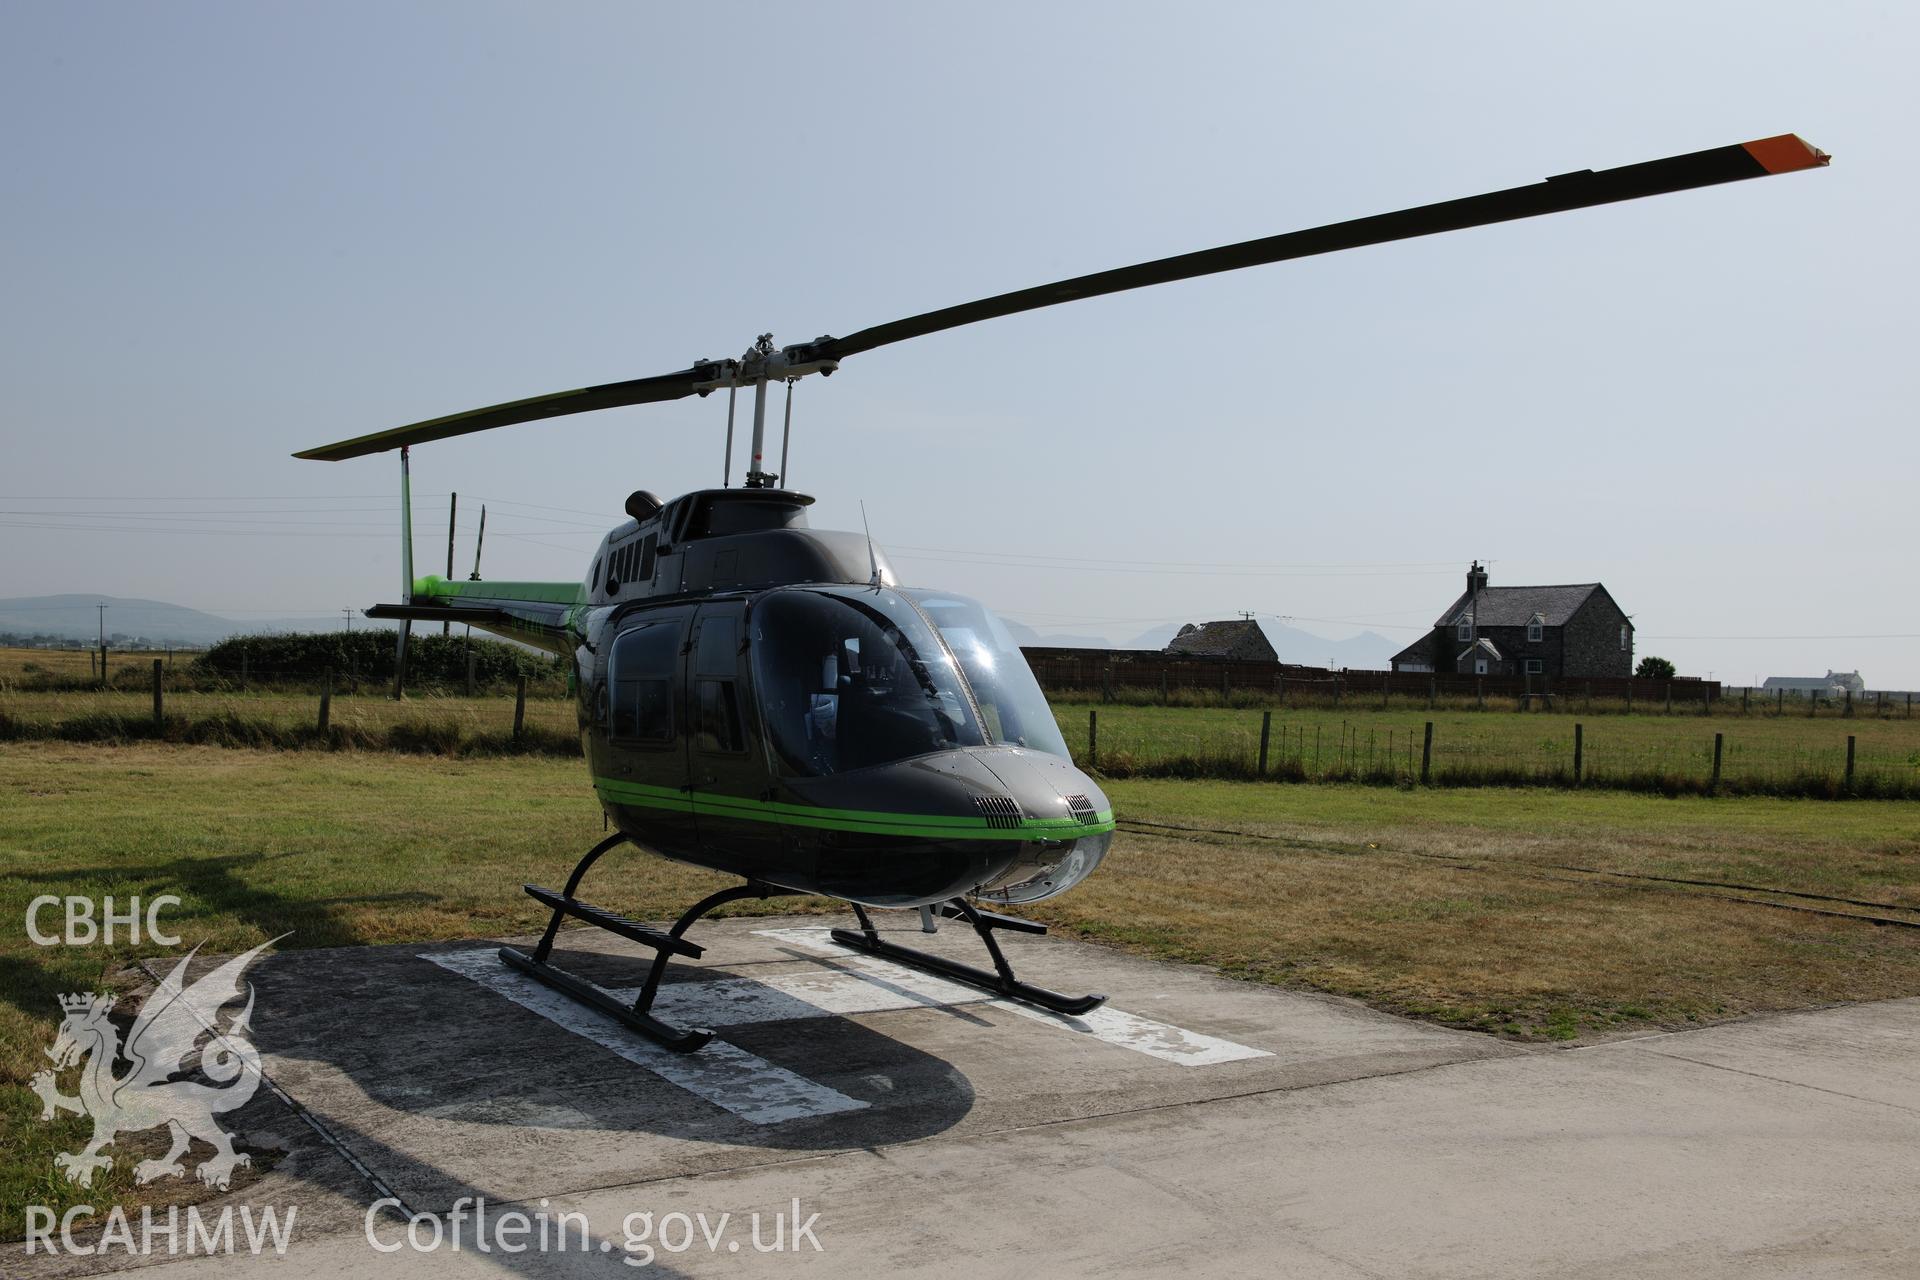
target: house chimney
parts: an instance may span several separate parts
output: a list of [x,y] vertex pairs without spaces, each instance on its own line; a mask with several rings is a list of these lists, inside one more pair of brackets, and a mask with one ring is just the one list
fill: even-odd
[[1488,576],[1486,571],[1476,559],[1472,564],[1467,575],[1467,588],[1470,595],[1476,594],[1487,587]]

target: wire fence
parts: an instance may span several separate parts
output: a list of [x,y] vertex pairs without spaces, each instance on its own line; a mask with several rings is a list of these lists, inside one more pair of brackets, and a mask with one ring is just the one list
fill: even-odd
[[1825,720],[1757,719],[1743,725],[1706,725],[1685,717],[1585,720],[1573,715],[1494,717],[1458,714],[1427,717],[1393,712],[1348,716],[1294,712],[1099,707],[1055,709],[1063,732],[1078,762],[1105,775],[1451,786],[1516,785],[1583,786],[1664,792],[1920,798],[1920,727],[1903,719],[1865,720],[1844,727]]
[[[1675,714],[1589,717],[1578,711],[1501,715],[1392,706],[1252,708],[1113,704],[1054,707],[1064,736],[1079,763],[1104,775],[1450,786],[1517,785],[1605,787],[1666,792],[1920,798],[1920,723],[1891,701],[1857,706],[1854,715],[1791,714],[1755,704],[1737,718]],[[51,688],[35,682],[45,673],[0,671],[0,737],[109,741],[157,739],[247,745],[360,747],[453,752],[503,750],[579,753],[579,712],[562,679],[521,678],[489,687],[416,689],[397,701],[385,682],[355,685],[350,674],[262,671],[243,683],[207,676],[203,665],[142,653],[108,666],[107,681],[67,687],[57,671]]]

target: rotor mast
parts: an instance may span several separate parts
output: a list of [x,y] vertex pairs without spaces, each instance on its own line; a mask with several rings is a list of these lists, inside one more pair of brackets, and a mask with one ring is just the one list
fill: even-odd
[[[731,391],[751,385],[755,395],[749,463],[744,483],[747,488],[771,488],[780,480],[780,475],[764,470],[767,401],[769,384],[776,382],[790,384],[814,372],[829,377],[840,365],[836,359],[814,357],[812,348],[829,339],[775,349],[771,333],[759,335],[752,347],[737,360],[699,361],[695,366],[713,374],[693,384],[696,394],[704,396],[721,387]],[[790,428],[791,405],[789,400],[787,420]],[[728,456],[731,452],[731,434],[729,430]]]

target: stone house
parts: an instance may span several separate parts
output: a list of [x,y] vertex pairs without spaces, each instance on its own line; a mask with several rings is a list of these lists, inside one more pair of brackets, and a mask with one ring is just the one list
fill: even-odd
[[1230,620],[1195,624],[1186,624],[1166,646],[1164,652],[1183,656],[1272,662],[1278,660],[1278,655],[1257,622],[1252,620]]
[[1533,586],[1489,586],[1487,572],[1477,561],[1468,570],[1466,591],[1436,619],[1432,630],[1394,656],[1391,667],[1398,672],[1431,672],[1499,676],[1535,676],[1550,680],[1587,677],[1629,677],[1633,671],[1633,624],[1601,583]]

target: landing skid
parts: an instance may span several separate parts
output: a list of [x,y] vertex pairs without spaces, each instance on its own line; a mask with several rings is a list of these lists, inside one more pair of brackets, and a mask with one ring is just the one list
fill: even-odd
[[831,938],[842,945],[973,986],[1001,996],[1033,1004],[1053,1012],[1073,1016],[1089,1012],[1106,1001],[1105,994],[1070,996],[1018,980],[992,934],[995,929],[1037,934],[1048,932],[1044,924],[976,909],[959,897],[933,908],[938,915],[967,921],[981,938],[995,967],[992,972],[884,940],[860,904],[852,904],[861,930],[832,929]]
[[[795,892],[754,882],[715,892],[689,909],[664,933],[575,898],[581,879],[599,857],[628,839],[619,833],[599,843],[582,858],[560,894],[536,885],[523,886],[528,894],[554,910],[547,929],[531,955],[505,946],[498,951],[503,961],[568,997],[596,1009],[673,1052],[690,1053],[708,1044],[714,1033],[704,1028],[677,1028],[659,1020],[649,1013],[671,955],[699,958],[705,949],[682,937],[693,923],[720,904],[743,898],[766,898]],[[548,962],[562,920],[569,916],[654,949],[656,954],[639,995],[630,1007],[587,980]]]
[[[676,1053],[692,1053],[707,1044],[714,1034],[706,1028],[677,1028],[654,1017],[650,1012],[671,955],[699,958],[705,949],[683,938],[690,926],[714,908],[732,900],[793,895],[796,891],[752,881],[711,894],[688,909],[664,933],[575,897],[584,873],[604,854],[627,840],[624,834],[614,834],[591,849],[576,866],[561,893],[532,884],[523,886],[528,894],[553,910],[544,934],[530,955],[512,947],[499,948],[502,961],[566,996],[606,1014],[628,1028]],[[967,921],[982,939],[995,968],[991,972],[884,940],[861,905],[852,905],[861,930],[833,929],[831,938],[845,946],[1065,1015],[1085,1014],[1105,1002],[1105,995],[1069,996],[1017,980],[993,935],[995,929],[1038,934],[1048,932],[1044,924],[976,909],[959,897],[932,908],[937,915]],[[654,949],[655,956],[638,996],[630,1006],[588,980],[548,962],[561,924],[568,916]]]

